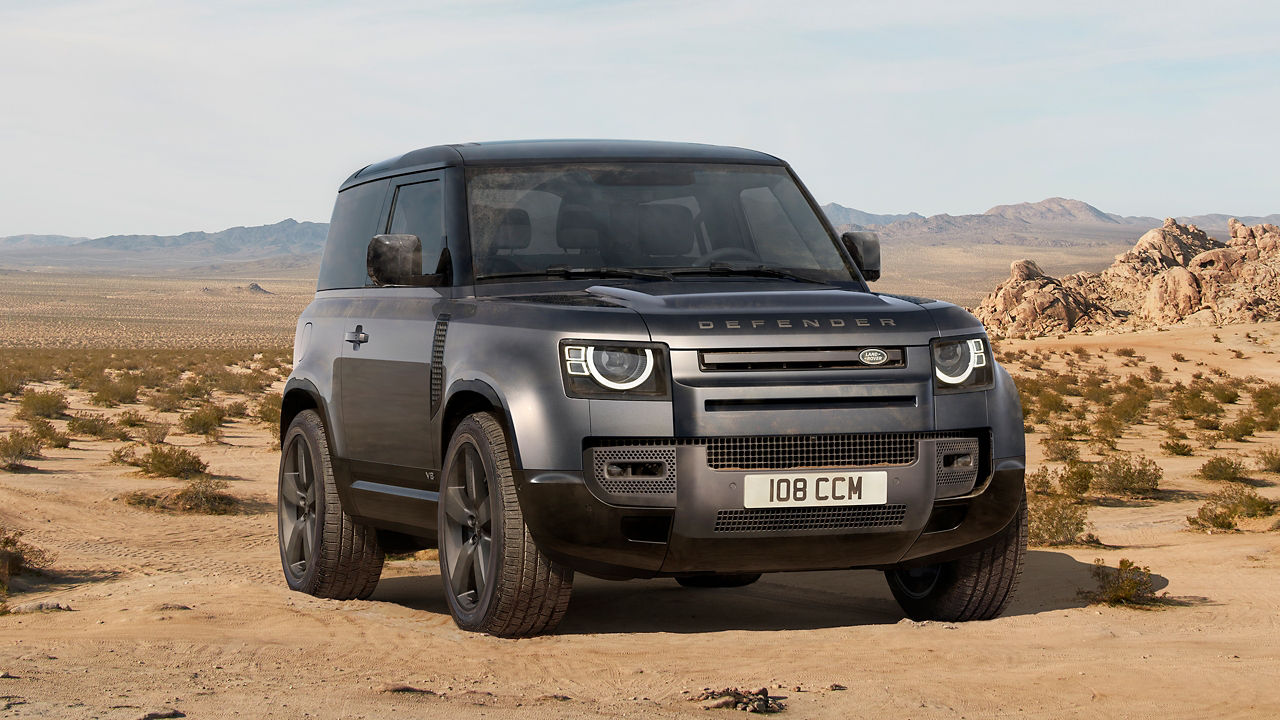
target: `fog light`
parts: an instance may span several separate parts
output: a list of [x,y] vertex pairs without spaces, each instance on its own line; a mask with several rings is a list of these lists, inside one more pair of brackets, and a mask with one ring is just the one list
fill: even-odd
[[974,459],[972,454],[958,454],[954,455],[946,455],[943,459],[943,467],[947,468],[954,467],[972,467],[974,464]]

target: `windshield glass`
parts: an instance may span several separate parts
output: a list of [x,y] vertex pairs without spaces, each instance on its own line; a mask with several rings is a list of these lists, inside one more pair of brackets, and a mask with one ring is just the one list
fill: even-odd
[[[467,169],[467,185],[474,270],[477,280],[548,274],[574,274],[594,270],[617,274],[633,270],[667,271],[671,275],[751,274],[756,271],[824,282],[847,282],[855,278],[829,234],[785,167],[675,163],[610,163],[550,165]],[[635,275],[665,277],[659,272]]]

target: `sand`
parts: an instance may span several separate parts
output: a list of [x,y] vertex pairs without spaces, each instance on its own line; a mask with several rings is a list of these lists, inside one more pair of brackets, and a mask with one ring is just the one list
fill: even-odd
[[[228,426],[221,445],[174,433],[170,442],[195,448],[248,506],[240,515],[216,517],[155,514],[128,506],[117,499],[126,491],[173,485],[104,462],[114,443],[76,440],[70,449],[48,450],[33,472],[0,474],[0,524],[25,531],[25,539],[58,555],[52,575],[16,579],[10,605],[58,601],[73,610],[0,616],[0,717],[133,718],[173,709],[197,718],[569,717],[731,717],[689,699],[707,688],[768,688],[787,699],[784,716],[811,718],[1098,718],[1280,717],[1280,534],[1259,523],[1251,531],[1210,535],[1188,531],[1186,522],[1211,488],[1191,475],[1209,454],[1177,459],[1159,456],[1155,427],[1130,428],[1119,447],[1158,459],[1174,499],[1093,507],[1089,518],[1104,547],[1032,548],[1016,600],[1005,616],[989,622],[919,624],[904,620],[877,571],[769,575],[751,587],[729,590],[685,590],[671,580],[611,582],[579,576],[568,616],[557,635],[514,641],[461,632],[448,617],[431,553],[389,563],[373,599],[346,603],[289,593],[281,576],[272,510],[278,454],[263,426],[240,419]],[[1174,375],[1220,366],[1232,375],[1280,378],[1280,324],[1001,343],[1001,349],[1133,347]],[[1089,570],[1095,557],[1114,567],[1122,556],[1148,566],[1175,605],[1149,611],[1089,605],[1078,593],[1094,586]],[[1249,443],[1224,443],[1213,455],[1280,446],[1278,433],[1260,433]],[[1261,494],[1280,500],[1280,476],[1258,474]],[[13,402],[0,405],[0,432],[16,426]],[[1033,467],[1042,460],[1033,435],[1027,441]],[[1120,375],[1132,370],[1106,355]],[[76,408],[86,408],[84,395],[73,392]],[[1184,352],[1189,361],[1174,364],[1171,353]]]

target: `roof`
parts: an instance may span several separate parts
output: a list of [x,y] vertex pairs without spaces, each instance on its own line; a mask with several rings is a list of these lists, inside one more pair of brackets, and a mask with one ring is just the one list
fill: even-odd
[[451,144],[423,148],[364,167],[348,178],[342,188],[381,177],[415,171],[451,166],[513,165],[556,162],[647,161],[654,162],[703,162],[733,164],[784,165],[783,161],[771,155],[742,148],[691,143],[625,140],[555,140],[549,139]]

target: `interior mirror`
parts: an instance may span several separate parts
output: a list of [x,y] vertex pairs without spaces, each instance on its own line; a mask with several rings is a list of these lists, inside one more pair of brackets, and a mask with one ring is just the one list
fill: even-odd
[[376,286],[422,284],[420,280],[422,275],[421,267],[422,259],[421,241],[417,236],[409,234],[381,234],[372,238],[367,251],[367,274]]
[[842,234],[841,239],[847,249],[853,257],[864,278],[869,282],[878,280],[881,274],[880,243],[877,233],[870,231],[850,231]]

